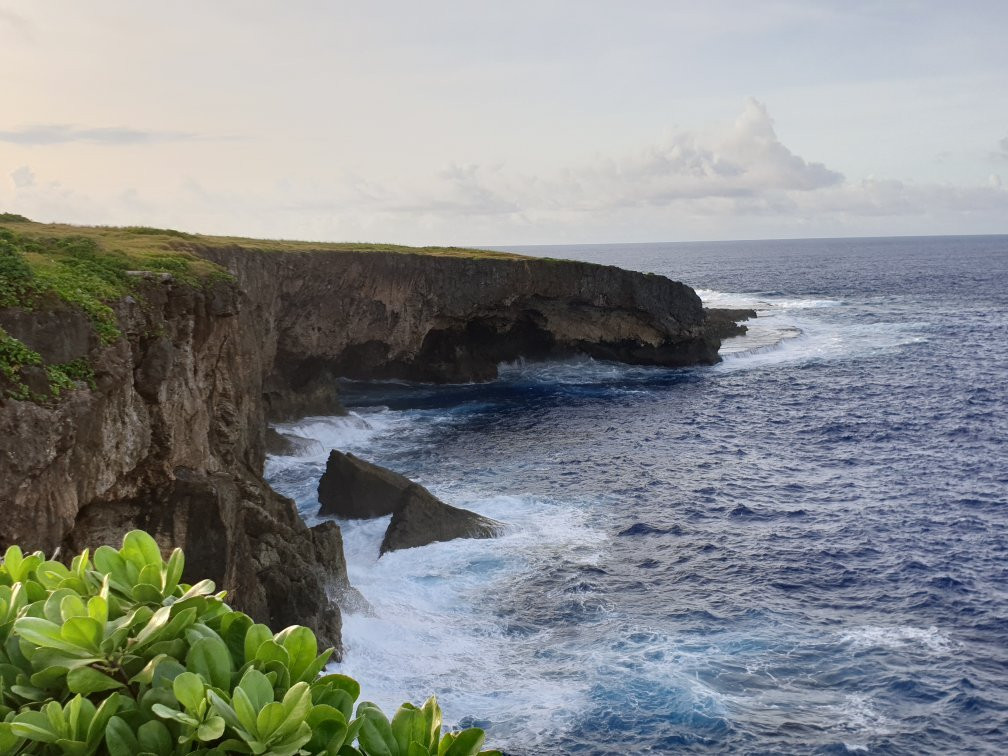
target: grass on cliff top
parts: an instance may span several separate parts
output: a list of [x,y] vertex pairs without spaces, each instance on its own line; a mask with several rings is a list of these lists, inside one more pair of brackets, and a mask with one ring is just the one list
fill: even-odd
[[158,270],[162,268],[143,268],[142,263],[152,257],[159,259],[171,255],[183,255],[192,260],[191,250],[218,247],[239,247],[250,250],[268,252],[317,252],[322,251],[414,254],[444,257],[509,259],[529,259],[527,255],[469,248],[436,246],[416,247],[392,244],[360,242],[312,242],[288,240],[273,240],[226,236],[214,236],[140,226],[128,227],[77,226],[62,224],[41,224],[12,213],[0,213],[0,224],[20,233],[59,238],[74,237],[92,239],[105,249],[114,249],[136,258],[137,269]]
[[9,214],[0,214],[0,307],[19,307],[32,310],[55,297],[85,310],[104,342],[114,341],[119,334],[115,313],[109,305],[134,289],[138,280],[130,271],[147,271],[170,274],[175,280],[194,285],[228,276],[220,267],[189,252],[169,249],[143,230],[117,229],[102,230],[69,226],[36,224]]
[[[95,331],[104,343],[115,342],[121,335],[117,318],[111,305],[135,289],[140,278],[130,275],[131,270],[170,274],[177,281],[194,286],[230,277],[222,268],[188,252],[166,249],[159,242],[151,240],[144,230],[120,229],[98,234],[92,229],[35,224],[20,216],[0,212],[0,308],[45,309],[59,300],[81,309],[88,317]],[[82,360],[64,365],[45,365],[38,353],[0,329],[0,397],[45,401],[75,387],[79,380],[93,385],[93,373],[90,365]],[[32,370],[45,370],[49,396],[30,390],[27,375]]]

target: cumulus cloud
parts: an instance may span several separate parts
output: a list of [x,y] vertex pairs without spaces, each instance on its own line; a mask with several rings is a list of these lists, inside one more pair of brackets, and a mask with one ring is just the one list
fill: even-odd
[[124,127],[83,127],[65,124],[37,124],[10,130],[0,130],[0,142],[31,146],[50,145],[79,142],[115,146],[199,139],[199,135],[182,132],[144,130]]
[[36,176],[29,166],[24,165],[11,172],[9,175],[16,189],[25,189],[34,186],[36,182]]
[[631,154],[606,157],[571,165],[552,175],[524,175],[510,172],[501,166],[452,165],[422,185],[381,188],[370,182],[358,198],[362,206],[390,213],[411,213],[441,215],[518,215],[548,211],[583,213],[644,207],[667,208],[687,202],[723,198],[759,198],[764,202],[777,202],[788,192],[809,192],[843,183],[843,175],[817,162],[806,161],[780,142],[765,105],[750,98],[734,123],[707,131],[682,131]]

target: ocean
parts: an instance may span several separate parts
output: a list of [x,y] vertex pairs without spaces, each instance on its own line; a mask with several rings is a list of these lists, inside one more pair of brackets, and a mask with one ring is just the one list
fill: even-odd
[[365,697],[392,713],[400,702],[438,694],[447,724],[485,727],[489,744],[512,754],[817,753],[1008,753],[1008,236],[806,240],[513,248],[530,254],[585,260],[665,275],[693,286],[713,306],[754,307],[759,313],[746,336],[725,341],[720,365],[685,369],[637,367],[580,359],[503,365],[499,379],[485,384],[438,386],[385,382],[345,384],[348,417],[310,418],[278,427],[319,441],[304,457],[270,457],[266,475],[277,490],[295,499],[306,521],[317,523],[315,489],[330,448],[346,450],[403,473],[447,501],[508,523],[508,533],[496,540],[461,540],[377,556],[387,520],[342,523],[350,578],[376,609],[374,616],[344,615],[345,660],[334,668],[361,680]]

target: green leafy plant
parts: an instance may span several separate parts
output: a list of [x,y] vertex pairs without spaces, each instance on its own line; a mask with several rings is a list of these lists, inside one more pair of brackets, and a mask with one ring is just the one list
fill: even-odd
[[153,537],[141,531],[130,531],[119,550],[106,546],[79,555],[68,565],[10,546],[0,565],[0,753],[134,756],[138,754],[328,754],[347,756],[487,756],[498,752],[481,751],[485,734],[476,728],[442,734],[441,712],[433,697],[420,707],[404,703],[391,721],[371,702],[357,703],[361,687],[352,677],[324,672],[333,650],[319,651],[315,635],[310,629],[296,625],[277,632],[230,608],[211,581],[181,584],[185,555],[176,548],[166,561]]

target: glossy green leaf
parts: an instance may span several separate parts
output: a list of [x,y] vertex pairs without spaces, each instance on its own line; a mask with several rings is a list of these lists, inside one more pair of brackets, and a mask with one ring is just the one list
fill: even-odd
[[186,666],[192,671],[201,674],[208,683],[216,687],[227,690],[231,688],[231,677],[233,673],[233,663],[226,644],[218,638],[203,637],[196,641],[191,647],[186,657]]
[[444,752],[443,756],[477,756],[485,740],[485,733],[481,730],[477,728],[469,728],[456,734],[452,743]]
[[89,666],[83,666],[71,670],[67,675],[67,686],[70,692],[88,695],[95,693],[124,687],[123,683]]
[[197,713],[205,700],[205,684],[203,679],[200,675],[190,672],[183,672],[174,679],[172,688],[176,698],[190,713]]
[[185,560],[184,555],[181,549],[175,548],[172,552],[167,562],[162,587],[164,595],[168,596],[173,594],[180,580],[184,570]]
[[93,596],[88,600],[87,607],[87,614],[98,622],[104,626],[108,620],[108,604],[107,600],[99,596]]
[[163,561],[160,550],[155,540],[146,532],[139,530],[132,530],[123,537],[123,545],[121,551],[123,557],[127,560],[132,562],[140,569],[149,565],[159,568],[163,565]]
[[263,707],[259,712],[256,718],[256,732],[259,738],[267,742],[279,728],[283,725],[287,715],[283,705],[278,702],[272,702]]
[[71,618],[64,622],[60,631],[62,638],[68,642],[91,651],[98,651],[103,635],[103,626],[97,621],[89,616],[78,616]]
[[274,689],[264,674],[254,668],[249,668],[242,677],[238,685],[246,694],[254,710],[258,711],[265,705],[274,701]]
[[112,693],[100,704],[92,717],[86,733],[86,741],[91,746],[95,746],[100,742],[108,722],[120,709],[125,699],[117,693]]
[[145,723],[138,728],[137,735],[140,747],[145,751],[156,754],[169,754],[173,752],[173,742],[171,733],[168,728],[163,722],[153,720]]
[[306,627],[300,626],[292,626],[285,629],[276,635],[275,640],[280,643],[287,652],[289,657],[289,666],[291,678],[295,680],[300,678],[303,673],[315,660],[318,654],[317,640],[314,633]]
[[258,713],[261,707],[257,708],[244,690],[240,688],[236,688],[233,693],[231,704],[239,722],[241,727],[252,735],[257,735],[257,721]]
[[199,720],[192,716],[179,711],[161,703],[154,703],[151,708],[152,712],[157,716],[163,719],[173,720],[191,727],[195,727],[199,725]]
[[220,738],[223,734],[226,726],[225,721],[221,716],[211,716],[198,726],[197,733],[197,738],[203,742],[210,742]]
[[71,593],[71,594],[64,596],[60,604],[60,618],[64,621],[77,616],[88,616],[88,610],[83,600],[79,595]]
[[14,623],[14,632],[20,637],[36,645],[51,648],[57,648],[69,654],[80,656],[89,654],[91,651],[63,638],[60,625],[41,618],[31,617],[22,617]]
[[215,589],[215,584],[210,579],[204,579],[193,585],[184,592],[181,598],[183,600],[200,596],[204,596],[208,594],[212,594]]
[[358,716],[362,721],[358,739],[365,752],[370,756],[396,756],[398,752],[398,746],[392,732],[389,721],[377,706],[369,702],[362,702],[358,707]]
[[290,657],[286,649],[274,640],[270,639],[261,644],[257,650],[255,656],[255,660],[265,663],[274,661],[279,663],[290,671]]
[[400,754],[405,754],[409,749],[410,743],[417,742],[427,751],[431,746],[429,729],[426,716],[422,710],[411,704],[405,703],[397,711],[390,723],[392,732]]
[[313,706],[305,719],[306,723],[311,727],[313,735],[307,746],[308,750],[313,753],[336,753],[345,742],[348,729],[346,719],[338,709],[323,704]]
[[245,637],[244,646],[244,655],[245,661],[251,661],[255,659],[259,646],[264,642],[273,640],[273,634],[267,626],[260,624],[254,624],[248,630]]
[[61,605],[64,599],[68,597],[79,597],[75,592],[67,588],[58,588],[51,591],[44,602],[42,614],[45,619],[57,624],[62,624],[66,618],[62,616]]
[[38,711],[27,711],[17,714],[10,724],[11,732],[18,737],[45,743],[54,743],[61,737],[60,728],[53,725],[49,718],[45,713]]
[[134,756],[140,752],[141,748],[137,737],[132,728],[121,718],[113,715],[108,722],[105,734],[105,742],[111,756]]
[[133,646],[135,648],[141,647],[159,638],[163,629],[168,625],[171,611],[171,607],[165,606],[156,611],[136,636]]

